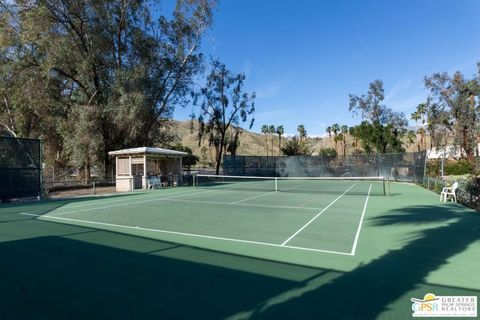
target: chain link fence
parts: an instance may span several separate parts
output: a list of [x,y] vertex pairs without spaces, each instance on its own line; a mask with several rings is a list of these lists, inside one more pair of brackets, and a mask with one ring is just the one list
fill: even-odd
[[425,171],[426,151],[421,152],[390,154],[368,155],[351,155],[331,157],[321,156],[237,156],[225,155],[223,163],[223,173],[227,175],[246,176],[299,177],[374,177],[381,176],[390,177],[398,181],[421,183],[424,178]]
[[9,199],[39,197],[42,195],[42,163],[41,142],[37,139],[30,139],[6,137],[0,137],[0,201],[9,201]]
[[444,187],[451,186],[454,182],[458,182],[459,186],[456,192],[457,200],[461,204],[476,210],[479,211],[480,209],[480,178],[470,175],[463,175],[461,176],[449,176],[442,178],[425,176],[421,184],[425,188],[438,194],[439,195]]

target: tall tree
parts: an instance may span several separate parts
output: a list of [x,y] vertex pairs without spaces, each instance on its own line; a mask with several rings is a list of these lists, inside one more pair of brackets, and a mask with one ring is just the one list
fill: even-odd
[[343,151],[343,155],[345,158],[346,154],[346,135],[348,134],[349,130],[348,126],[344,125],[343,124],[340,128],[342,136]]
[[307,134],[307,132],[303,124],[299,124],[297,128],[297,133],[298,131],[300,141],[302,141],[306,138]]
[[227,150],[232,156],[236,156],[237,150],[240,145],[240,134],[243,132],[240,130],[236,129],[233,134],[229,140],[228,147],[227,145]]
[[[406,135],[408,144],[411,145],[412,145],[416,142],[417,138],[415,131],[411,130],[409,130]],[[420,151],[420,145],[417,145],[418,151]]]
[[333,134],[333,137],[335,145],[335,149],[337,152],[338,154],[338,150],[337,147],[339,139],[337,139],[338,133],[340,131],[340,127],[339,124],[336,123],[331,126],[331,130]]
[[417,106],[416,111],[411,114],[411,119],[415,121],[416,121],[418,127],[418,123],[421,119],[421,124],[419,128],[417,130],[417,134],[420,134],[421,148],[426,149],[426,131],[424,127],[426,122],[427,122],[426,118],[427,114],[428,102],[426,103],[422,103]]
[[265,136],[265,141],[266,153],[267,158],[269,154],[268,151],[268,135],[269,129],[268,125],[264,124],[266,125],[262,125],[261,130],[261,131]]
[[[23,136],[44,138],[47,150],[52,149],[85,171],[85,179],[90,177],[89,169],[93,164],[107,169],[110,163],[107,153],[111,149],[158,143],[166,137],[166,120],[171,117],[174,106],[186,104],[193,77],[202,70],[202,56],[199,52],[201,35],[211,23],[214,3],[210,0],[178,0],[171,18],[165,18],[156,4],[141,0],[127,1],[116,0],[108,1],[45,0],[41,1],[14,0],[2,3],[3,14],[0,20],[2,36],[0,43],[0,96],[11,112],[0,111],[0,123],[13,127]],[[158,20],[153,19],[151,12],[155,12]],[[25,86],[25,80],[29,81],[29,86]]]
[[451,76],[446,73],[436,73],[429,77],[425,77],[425,86],[430,90],[431,98],[442,108],[446,111],[448,117],[444,123],[445,127],[449,128],[453,135],[454,141],[461,149],[461,153],[465,152],[466,157],[471,161],[474,159],[477,136],[479,132],[480,112],[478,105],[478,100],[480,92],[480,83],[478,78],[470,79],[465,79],[461,72],[456,72]]
[[349,129],[349,133],[352,138],[353,138],[352,145],[355,149],[358,147],[358,132],[357,134],[358,127],[350,127]]
[[374,150],[379,153],[394,152],[404,152],[401,139],[406,132],[407,121],[403,113],[399,113],[395,112],[383,104],[384,96],[383,82],[380,80],[376,80],[369,85],[369,89],[366,95],[359,96],[353,95],[349,95],[350,101],[349,110],[356,114],[360,114],[364,120],[354,132],[357,138],[362,141],[362,146],[368,154]]
[[219,174],[226,137],[228,131],[231,126],[238,126],[242,123],[249,121],[249,129],[253,126],[254,119],[253,116],[255,109],[254,101],[255,99],[255,93],[248,94],[243,91],[244,83],[246,78],[244,74],[235,74],[228,70],[226,65],[215,59],[211,64],[211,70],[207,77],[205,86],[195,95],[194,104],[200,107],[198,120],[201,125],[199,127],[199,135],[200,139],[205,134],[215,134],[219,140],[219,151],[216,157],[216,174]]
[[273,125],[269,125],[268,128],[268,132],[271,136],[271,151],[272,149],[271,155],[274,156],[274,140],[275,130],[275,126]]
[[326,129],[326,131],[328,134],[330,142],[330,146],[332,143],[332,130],[331,126],[327,126]]
[[278,144],[279,154],[281,151],[281,145],[282,137],[284,134],[284,129],[283,125],[280,125],[276,127],[276,133],[278,136],[279,140]]

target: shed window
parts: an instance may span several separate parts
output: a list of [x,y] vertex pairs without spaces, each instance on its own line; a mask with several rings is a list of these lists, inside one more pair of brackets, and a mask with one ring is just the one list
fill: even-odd
[[143,176],[144,174],[144,167],[143,163],[141,164],[132,164],[132,175],[139,175]]
[[118,158],[117,173],[117,175],[128,175],[130,174],[129,165],[129,159],[127,158]]

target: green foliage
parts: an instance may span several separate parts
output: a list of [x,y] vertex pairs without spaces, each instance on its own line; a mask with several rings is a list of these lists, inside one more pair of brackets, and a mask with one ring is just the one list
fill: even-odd
[[191,148],[178,144],[177,145],[171,146],[170,149],[188,153],[188,155],[182,158],[182,164],[183,166],[188,168],[189,169],[197,164],[199,160],[199,156],[193,155]]
[[356,139],[360,140],[363,147],[366,153],[370,153],[375,152],[379,153],[398,152],[405,152],[402,143],[402,138],[406,132],[407,121],[403,113],[398,113],[393,111],[383,104],[384,96],[383,82],[380,80],[376,80],[370,84],[368,94],[363,96],[349,95],[350,103],[349,110],[356,114],[360,114],[364,120],[359,126],[349,130],[351,135]]
[[235,156],[237,150],[240,145],[240,135],[242,131],[238,130],[235,130],[235,132],[232,136],[228,141],[227,147],[227,151],[230,152],[231,155]]
[[[479,101],[480,91],[480,82],[478,77],[471,79],[466,79],[460,72],[456,72],[451,76],[447,73],[436,73],[429,77],[425,78],[425,87],[430,90],[430,96],[424,107],[423,113],[427,116],[428,127],[438,144],[445,144],[450,143],[449,138],[464,151],[467,158],[473,162],[478,133],[480,133],[480,115]],[[434,134],[435,132],[444,132],[440,140]]]
[[299,139],[301,140],[304,140],[307,136],[307,132],[304,125],[302,124],[300,124],[299,126],[298,124],[297,131],[299,135]]
[[332,158],[332,159],[337,157],[337,151],[333,148],[323,148],[322,150],[321,148],[319,154],[324,157],[328,158]]
[[283,125],[280,125],[276,127],[276,134],[277,134],[279,139],[278,142],[278,149],[281,150],[281,145],[282,137],[284,134],[284,129]]
[[426,165],[426,175],[430,177],[437,177],[441,175],[441,165],[440,161],[434,160],[429,160]]
[[447,161],[444,166],[444,169],[445,175],[456,175],[473,174],[474,172],[474,167],[471,162],[468,161],[464,159],[460,159],[462,160],[454,161]]
[[291,140],[287,140],[283,147],[281,149],[282,154],[288,156],[305,155],[311,155],[312,152],[306,142],[299,139],[297,137],[293,137]]
[[403,135],[403,128],[396,128],[393,124],[383,125],[376,121],[372,124],[364,120],[361,124],[351,129],[350,134],[356,139],[360,140],[365,153],[369,154],[374,152],[381,153],[387,153],[404,152],[401,139]]
[[18,136],[42,138],[45,144],[47,163],[61,163],[66,166],[74,165],[85,172],[86,180],[90,176],[89,171],[92,166],[108,169],[110,162],[107,152],[114,149],[166,143],[169,137],[167,119],[171,117],[175,105],[186,105],[192,85],[192,79],[203,70],[203,58],[199,51],[201,35],[211,23],[213,3],[209,0],[178,1],[171,18],[162,15],[159,6],[143,1],[63,1],[59,0],[29,1],[12,0],[0,4],[0,128]]
[[[444,176],[453,176],[471,174],[476,174],[475,165],[469,161],[465,159],[461,159],[456,161],[454,160],[449,160],[445,161],[444,166]],[[426,173],[429,176],[441,176],[441,160],[431,160],[427,162]]]

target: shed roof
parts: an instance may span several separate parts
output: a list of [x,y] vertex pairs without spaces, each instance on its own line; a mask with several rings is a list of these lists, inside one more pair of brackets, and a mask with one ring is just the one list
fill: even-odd
[[189,153],[179,151],[162,148],[148,147],[137,147],[139,148],[134,148],[118,150],[107,152],[111,156],[123,155],[136,154],[154,154],[172,156],[187,156],[188,154]]

